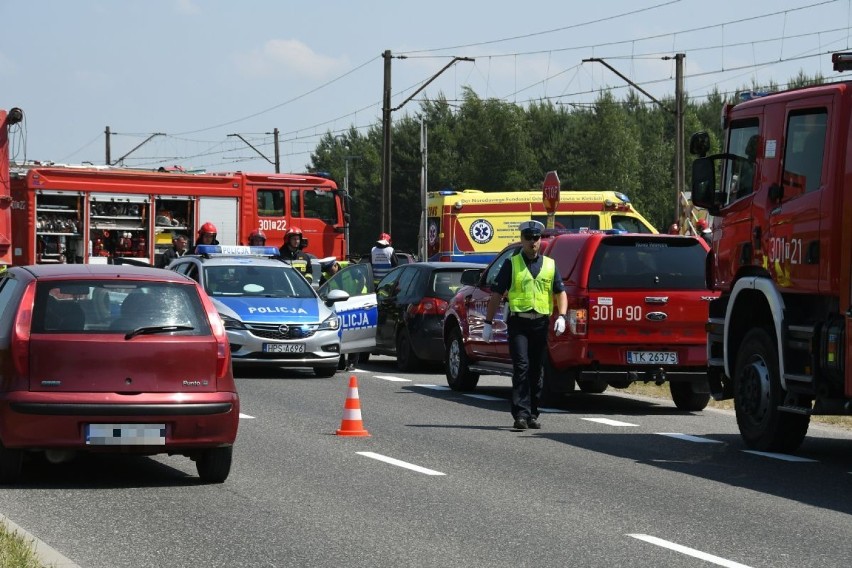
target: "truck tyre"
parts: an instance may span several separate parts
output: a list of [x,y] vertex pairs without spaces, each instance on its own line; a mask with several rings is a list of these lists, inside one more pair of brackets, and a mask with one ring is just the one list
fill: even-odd
[[23,455],[22,450],[8,449],[0,443],[0,484],[9,484],[16,483],[20,478],[22,469]]
[[591,379],[577,380],[577,384],[583,393],[592,394],[599,394],[604,392],[608,388],[608,383],[603,379],[597,378],[595,379]]
[[469,365],[460,331],[455,328],[450,334],[449,339],[446,345],[445,369],[448,385],[452,390],[459,391],[471,391],[475,389],[479,379],[479,374],[471,372],[468,365]]
[[397,334],[396,347],[396,363],[397,369],[408,372],[415,370],[420,363],[419,359],[413,350],[408,330],[404,328]]
[[693,382],[677,381],[675,382],[670,382],[669,386],[672,398],[677,408],[683,411],[701,411],[706,407],[710,399],[710,395],[706,388],[701,392],[697,391]]
[[231,467],[233,447],[231,446],[203,450],[196,461],[196,468],[200,479],[206,483],[221,483],[225,481],[229,475]]
[[734,376],[734,398],[737,421],[742,438],[749,447],[763,451],[791,452],[798,448],[805,436],[809,425],[809,416],[779,411],[779,407],[784,401],[785,393],[781,387],[778,365],[778,357],[773,331],[763,328],[751,329],[745,336],[736,361]]

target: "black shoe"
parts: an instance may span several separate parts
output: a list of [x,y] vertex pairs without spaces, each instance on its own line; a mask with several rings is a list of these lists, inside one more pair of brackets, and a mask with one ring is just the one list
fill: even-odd
[[531,418],[527,420],[527,422],[528,428],[533,429],[541,429],[541,425],[536,418]]
[[514,429],[519,430],[525,430],[528,428],[528,424],[526,419],[522,418],[517,418],[514,422],[514,426],[513,424]]

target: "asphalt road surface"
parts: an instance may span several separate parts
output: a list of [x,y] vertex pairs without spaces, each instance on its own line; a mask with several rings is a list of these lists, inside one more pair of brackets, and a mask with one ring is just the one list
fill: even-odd
[[730,411],[679,412],[670,401],[627,396],[611,390],[601,395],[575,394],[542,414],[543,430],[513,431],[508,407],[509,379],[484,376],[474,394],[449,391],[440,367],[412,374],[397,372],[390,358],[375,357],[356,372],[366,437],[338,437],[350,373],[323,380],[298,371],[254,372],[238,379],[243,412],[231,476],[223,485],[200,485],[192,462],[180,456],[145,457],[85,456],[69,464],[53,465],[36,459],[25,464],[26,483],[0,489],[0,512],[82,568],[153,567],[513,567],[581,566],[586,567],[848,567],[852,552],[852,432],[814,425],[796,456],[766,455],[746,451]]

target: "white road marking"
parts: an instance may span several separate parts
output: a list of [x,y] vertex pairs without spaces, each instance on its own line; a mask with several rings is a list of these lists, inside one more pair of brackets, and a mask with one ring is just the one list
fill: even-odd
[[379,379],[394,382],[411,382],[410,379],[407,379],[399,377],[393,376],[377,375],[373,375],[373,377]]
[[413,386],[435,390],[447,391],[451,390],[449,387],[440,385],[428,384],[416,384]]
[[795,462],[808,462],[815,463],[818,461],[812,459],[791,455],[779,453],[757,451],[751,450],[742,450],[743,452],[766,457],[777,459],[784,461]]
[[463,396],[482,400],[489,401],[505,401],[506,399],[501,398],[489,395],[481,394],[464,394]]
[[570,412],[562,409],[554,408],[539,407],[539,412],[548,413],[564,413],[566,414]]
[[599,423],[612,426],[627,427],[638,427],[637,424],[628,423],[605,418],[590,418],[584,417],[583,420]]
[[429,475],[438,476],[443,476],[447,474],[440,472],[405,462],[379,454],[372,452],[356,452],[357,454],[390,464],[394,465]]
[[642,534],[628,534],[628,536],[668,549],[728,568],[750,568],[749,566],[713,555],[694,549],[648,535]]
[[724,443],[720,441],[698,436],[691,435],[680,433],[671,433],[659,432],[658,435],[666,436],[692,442],[701,443]]
[[253,419],[256,417],[242,413],[240,413],[239,416],[239,418],[244,419]]

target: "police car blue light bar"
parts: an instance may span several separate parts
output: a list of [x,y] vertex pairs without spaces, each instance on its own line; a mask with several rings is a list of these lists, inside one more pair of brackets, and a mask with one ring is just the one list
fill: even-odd
[[195,254],[212,256],[217,255],[228,255],[232,256],[237,255],[264,256],[275,256],[279,254],[279,250],[273,246],[243,246],[221,245],[197,245]]

